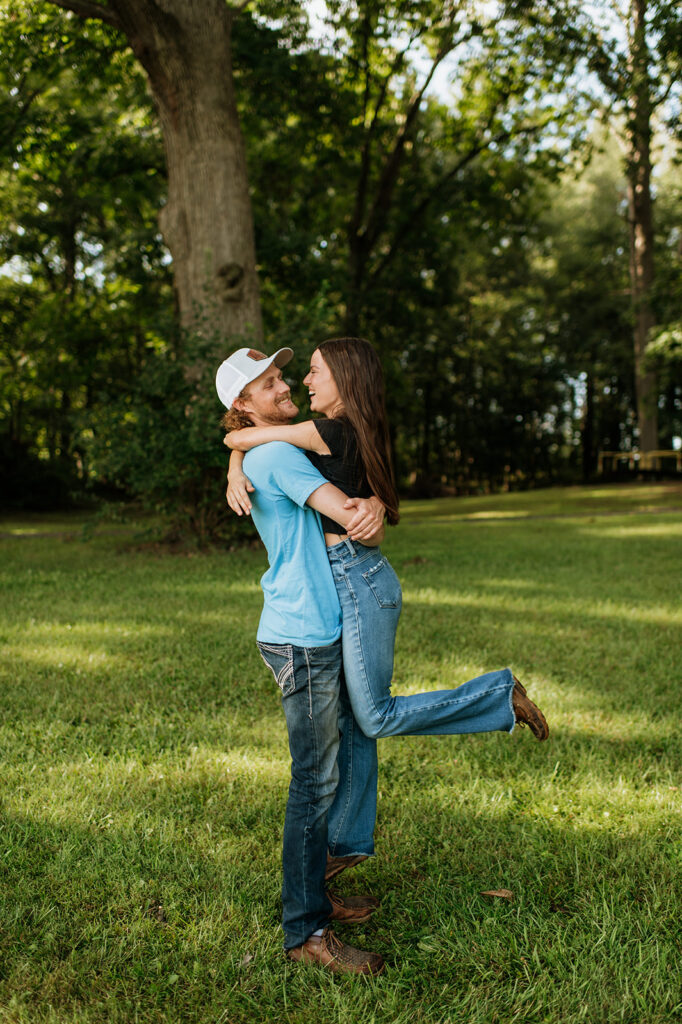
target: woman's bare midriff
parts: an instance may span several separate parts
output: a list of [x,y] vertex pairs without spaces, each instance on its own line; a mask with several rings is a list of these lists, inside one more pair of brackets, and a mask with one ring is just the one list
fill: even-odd
[[334,546],[342,541],[347,539],[348,535],[344,534],[324,533],[325,538],[326,546]]

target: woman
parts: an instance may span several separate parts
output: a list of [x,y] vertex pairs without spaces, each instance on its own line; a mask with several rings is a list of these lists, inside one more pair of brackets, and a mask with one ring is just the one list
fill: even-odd
[[[528,724],[536,738],[543,741],[548,735],[547,722],[509,669],[490,672],[453,689],[396,697],[391,696],[395,636],[402,603],[400,581],[379,548],[366,546],[349,538],[342,526],[322,517],[329,559],[341,606],[344,673],[354,715],[368,737],[469,733],[513,729],[515,723]],[[238,453],[269,441],[285,441],[303,449],[322,474],[350,497],[369,497],[372,493],[382,502],[389,525],[399,522],[398,498],[394,481],[381,366],[377,354],[368,342],[353,337],[324,341],[313,354],[309,372],[303,382],[309,389],[311,410],[325,417],[290,425],[241,429],[230,432],[224,442]],[[228,493],[229,505],[239,514],[249,509],[246,478],[240,475],[241,461],[232,455]]]

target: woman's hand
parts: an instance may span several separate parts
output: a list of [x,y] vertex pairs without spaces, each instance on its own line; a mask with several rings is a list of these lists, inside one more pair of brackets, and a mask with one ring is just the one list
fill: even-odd
[[385,506],[374,495],[368,499],[352,498],[347,499],[344,505],[346,509],[355,509],[356,513],[347,525],[347,532],[350,539],[362,542],[374,538],[376,534],[382,531],[385,512]]
[[227,482],[226,498],[229,506],[237,515],[250,514],[252,506],[247,492],[254,492],[255,489],[251,482],[241,470],[235,471],[233,470],[228,473]]

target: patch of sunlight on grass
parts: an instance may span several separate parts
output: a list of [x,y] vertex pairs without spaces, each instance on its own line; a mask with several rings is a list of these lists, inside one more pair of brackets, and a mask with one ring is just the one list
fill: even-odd
[[8,527],[4,524],[3,532],[7,532],[14,536],[20,537],[23,536],[35,536],[50,532],[58,529],[57,527],[51,528],[53,529],[42,527]]
[[503,511],[498,509],[497,510],[474,512],[467,515],[466,518],[470,520],[484,520],[488,518],[503,519],[512,519],[523,518],[527,514],[520,510],[518,511]]
[[408,501],[402,504],[402,512],[406,521],[448,519],[452,520],[479,517],[483,520],[498,518],[523,518],[527,516],[580,516],[591,513],[610,512],[655,511],[682,506],[682,483],[674,481],[660,484],[644,485],[638,483],[592,487],[572,487],[489,495],[442,498],[425,501]]
[[71,531],[78,529],[93,518],[93,513],[87,512],[76,512],[67,514],[59,513],[22,513],[21,516],[17,515],[0,516],[0,533],[8,533],[14,536],[34,536],[56,532]]
[[61,646],[50,642],[49,646],[39,648],[33,648],[17,645],[6,645],[3,652],[3,658],[9,661],[15,659],[25,663],[26,667],[32,666],[42,668],[77,668],[83,671],[96,669],[106,665],[109,669],[123,668],[126,659],[117,657],[106,651],[96,651],[70,646]]
[[682,521],[676,522],[669,521],[665,522],[640,522],[634,525],[630,520],[627,524],[619,525],[601,525],[577,526],[578,532],[585,535],[613,539],[623,539],[645,537],[667,538],[678,537],[682,538]]
[[553,588],[553,583],[529,579],[527,580],[516,576],[509,579],[503,579],[499,578],[491,579],[487,579],[485,585],[488,590],[492,589],[505,590],[525,590],[536,594],[542,591],[549,591]]
[[[662,625],[676,625],[682,621],[682,609],[675,608],[665,609],[658,604],[648,608],[641,602],[621,603],[608,599],[603,601],[587,600],[579,595],[568,601],[555,598],[544,599],[542,611],[566,616],[568,621],[582,611],[586,616],[614,620],[620,619]],[[529,598],[510,599],[507,595],[492,596],[488,593],[475,594],[455,592],[448,589],[438,590],[433,588],[407,589],[403,591],[404,604],[431,607],[471,608],[510,613],[526,610],[534,612],[538,611],[534,593],[537,588],[533,585]],[[537,629],[537,622],[529,622],[529,628]],[[523,623],[519,623],[516,628],[524,629]],[[512,585],[518,588],[518,580]]]
[[289,753],[283,748],[279,756],[261,754],[252,748],[245,752],[204,747],[191,747],[188,752],[169,751],[166,756],[144,763],[128,756],[120,758],[87,753],[78,758],[54,763],[43,769],[30,773],[30,790],[20,784],[25,776],[15,772],[12,789],[4,802],[6,814],[22,812],[60,826],[90,824],[131,826],[143,815],[164,813],[158,802],[162,798],[172,803],[175,799],[196,803],[199,816],[216,812],[204,806],[212,794],[213,801],[223,799],[245,809],[253,805],[270,791],[274,794],[284,794],[289,778]]
[[646,501],[656,504],[663,498],[682,498],[682,485],[676,482],[657,484],[643,484],[639,483],[604,485],[585,488],[578,488],[575,492],[577,497],[583,496],[586,501],[596,499],[603,500],[618,501],[635,497],[639,502]]
[[121,637],[139,640],[154,640],[174,631],[170,625],[154,624],[138,620],[132,621],[128,620],[123,624],[100,620],[96,621],[89,620],[66,623],[52,620],[32,621],[26,626],[25,640],[46,640],[50,642],[56,631],[62,636],[66,630],[74,639],[91,640],[97,642],[101,640]]
[[403,586],[403,607],[407,603],[418,604],[427,606],[442,605],[455,607],[472,605],[483,606],[491,599],[485,595],[475,597],[469,594],[463,594],[447,589],[439,590],[430,587],[417,589]]
[[[257,595],[262,601],[262,592],[259,580],[254,580],[251,582],[240,582],[227,580],[223,585],[222,581],[217,584],[225,593],[236,594],[240,594]],[[224,610],[220,613],[224,615]]]
[[[675,625],[682,624],[682,608],[665,611],[661,608],[645,608],[635,602],[631,604],[619,604],[609,601],[600,603],[594,603],[590,606],[595,617],[611,621],[622,620],[629,621],[633,623],[644,623],[654,625]],[[568,604],[563,607],[567,611],[573,606]],[[557,609],[561,612],[561,605],[556,605]]]

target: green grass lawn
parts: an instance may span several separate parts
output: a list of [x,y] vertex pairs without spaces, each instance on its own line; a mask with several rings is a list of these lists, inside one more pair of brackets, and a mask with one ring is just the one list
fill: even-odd
[[[0,520],[2,721],[0,731],[0,1021],[25,1024],[317,1022],[321,1024],[545,1022],[669,1022],[682,1016],[679,962],[682,954],[681,701],[682,486],[670,484],[563,490],[406,504],[403,521],[383,546],[403,581],[405,603],[397,647],[396,693],[454,685],[491,668],[510,665],[546,713],[552,731],[548,743],[537,744],[527,730],[472,737],[405,738],[380,741],[380,795],[376,858],[342,877],[338,890],[380,895],[383,906],[368,926],[338,931],[345,940],[383,953],[389,968],[378,980],[342,977],[285,962],[279,925],[280,843],[289,767],[284,721],[275,686],[254,645],[265,556],[257,550],[171,556],[125,544],[131,528],[82,537],[80,516]],[[480,894],[500,887],[513,891],[511,902]]]

